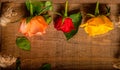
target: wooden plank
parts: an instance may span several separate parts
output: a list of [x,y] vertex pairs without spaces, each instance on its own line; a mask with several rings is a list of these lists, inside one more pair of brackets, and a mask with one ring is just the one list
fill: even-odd
[[[76,4],[79,3],[77,4],[82,3],[94,3],[98,0],[67,0],[71,3],[74,3]],[[120,0],[99,0],[100,3],[110,3],[115,4],[113,3],[118,4],[120,3]],[[1,2],[4,2],[9,1],[9,2],[13,1],[18,3],[22,3],[26,1],[24,0],[18,0],[20,1],[16,0],[1,0]],[[54,4],[55,3],[64,3],[66,1],[64,0],[52,0]],[[43,0],[42,1],[46,1],[47,0]],[[37,1],[41,1],[41,0],[39,0]]]
[[[113,1],[113,3],[107,5],[110,5],[112,12],[111,10],[111,15],[110,17],[112,21],[113,21],[115,25],[115,29],[103,35],[92,37],[88,36],[83,29],[84,28],[79,28],[78,32],[73,38],[68,41],[66,39],[64,35],[61,31],[57,31],[54,27],[53,22],[50,24],[45,34],[41,36],[35,36],[30,38],[31,44],[31,51],[24,51],[18,48],[15,43],[16,37],[21,35],[18,31],[20,22],[12,23],[11,24],[9,23],[6,27],[2,27],[1,30],[1,32],[2,36],[0,36],[2,40],[1,43],[1,49],[2,51],[0,53],[14,55],[12,56],[20,57],[22,61],[22,66],[23,70],[35,70],[41,66],[41,64],[45,63],[49,63],[53,65],[51,66],[56,69],[53,70],[72,70],[92,70],[90,69],[99,70],[114,70],[114,68],[112,66],[114,62],[118,61],[118,60],[120,56],[120,46],[119,48],[120,42],[120,29],[117,25],[120,23],[119,6],[118,4],[119,2],[116,4],[114,4],[116,0],[111,0],[108,2],[110,0],[104,0],[106,2],[100,1],[103,3],[111,3],[109,2]],[[96,6],[95,5],[89,6],[96,0],[81,0],[78,2],[79,0],[70,0],[72,1],[70,2],[75,4],[70,4],[70,9],[68,10],[79,9],[83,15],[83,21],[85,16],[84,14],[89,11],[85,9],[92,9]],[[58,4],[54,4],[55,10],[56,12],[63,1],[64,0],[54,0],[54,3],[60,3]],[[21,4],[22,3],[25,1],[21,0]],[[84,4],[77,4],[79,3],[86,3]],[[1,1],[3,2],[4,1],[5,3],[5,0]],[[119,19],[119,20],[115,20],[118,19]]]

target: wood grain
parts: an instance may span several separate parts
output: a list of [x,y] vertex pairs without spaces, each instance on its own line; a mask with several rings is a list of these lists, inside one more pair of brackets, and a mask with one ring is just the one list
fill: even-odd
[[[48,63],[52,64],[52,66],[53,70],[115,70],[112,66],[114,63],[115,62],[119,60],[120,56],[120,30],[119,26],[120,20],[120,4],[119,6],[120,1],[118,0],[101,0],[99,1],[103,4],[106,4],[110,6],[112,11],[111,12],[110,18],[113,22],[115,26],[114,30],[111,31],[103,35],[100,35],[95,37],[91,37],[87,35],[83,29],[84,28],[79,28],[79,30],[77,34],[71,39],[68,42],[66,39],[64,35],[61,31],[57,31],[54,27],[53,22],[50,24],[47,30],[46,34],[45,34],[41,36],[36,36],[29,38],[32,46],[31,51],[24,51],[18,48],[15,43],[16,37],[21,35],[18,31],[19,26],[20,22],[9,24],[5,27],[1,27],[1,36],[0,36],[2,40],[1,41],[1,53],[4,54],[10,54],[21,58],[22,65],[22,69],[25,70],[36,70],[44,63]],[[86,9],[94,9],[95,5],[94,4],[90,4],[96,2],[96,0],[70,0],[71,4],[70,5],[70,9],[68,10],[79,9],[83,16],[83,22],[81,23],[84,23],[85,19],[85,15],[88,10]],[[55,11],[59,11],[58,10],[60,7],[61,3],[65,2],[63,1],[65,0],[53,0],[54,4]],[[21,0],[21,2],[24,2],[24,0]],[[7,0],[2,0],[2,2],[5,1]],[[14,69],[14,68],[15,67],[11,68]],[[82,4],[77,4],[80,3]],[[13,0],[15,1],[17,0]]]
[[[71,3],[74,3],[76,4],[79,3],[77,4],[82,3],[94,3],[98,0],[67,0]],[[120,2],[120,0],[99,0],[100,3],[106,3],[119,4]],[[7,1],[11,2],[11,1],[19,3],[24,3],[26,1],[24,0],[18,0],[20,1],[16,0],[1,0],[1,2],[6,2]],[[54,2],[52,3],[64,3],[66,1],[64,0],[50,0]],[[36,0],[39,1],[48,1],[46,0]]]

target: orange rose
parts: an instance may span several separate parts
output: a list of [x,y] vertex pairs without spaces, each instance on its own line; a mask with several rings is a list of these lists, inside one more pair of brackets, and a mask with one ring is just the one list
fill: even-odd
[[103,34],[108,32],[114,28],[113,25],[113,24],[106,16],[102,15],[89,19],[85,24],[83,24],[80,26],[85,28],[84,29],[86,32],[87,33],[91,36],[93,36]]
[[43,35],[41,34],[45,33],[45,31],[48,25],[45,20],[42,16],[37,16],[33,17],[27,24],[26,22],[26,18],[22,20],[21,25],[19,31],[20,32],[26,36],[29,36],[30,37],[34,35]]

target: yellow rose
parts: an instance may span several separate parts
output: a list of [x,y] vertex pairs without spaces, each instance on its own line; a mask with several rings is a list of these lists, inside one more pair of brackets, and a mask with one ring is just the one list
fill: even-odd
[[84,24],[83,24],[79,27],[84,27],[85,32],[87,33],[91,36],[93,36],[102,34],[106,33],[110,31],[114,28],[113,23],[105,16],[103,15],[99,15],[101,16],[94,17],[90,19]]

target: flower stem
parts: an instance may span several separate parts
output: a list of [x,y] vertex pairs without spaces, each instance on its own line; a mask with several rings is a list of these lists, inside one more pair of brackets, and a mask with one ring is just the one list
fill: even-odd
[[97,0],[95,11],[95,16],[98,16],[99,14],[99,2]]
[[65,17],[69,16],[67,15],[68,5],[68,0],[67,0],[65,4],[65,10],[64,17]]
[[29,0],[30,4],[30,16],[33,16],[33,6],[31,2],[31,0]]

